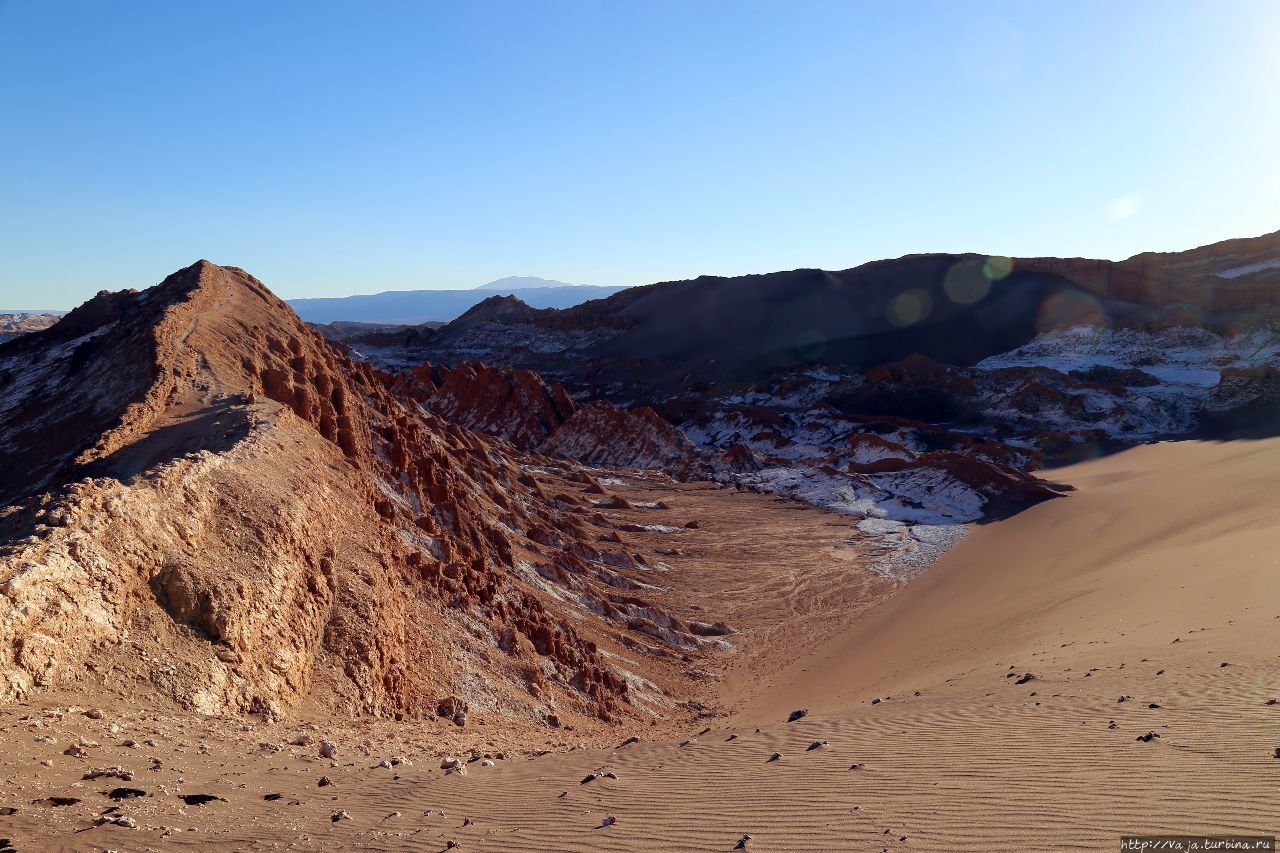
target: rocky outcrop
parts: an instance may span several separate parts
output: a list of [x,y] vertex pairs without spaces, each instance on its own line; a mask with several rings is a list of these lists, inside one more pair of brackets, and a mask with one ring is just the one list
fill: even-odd
[[1253,238],[1232,239],[1186,251],[1166,253],[1145,252],[1117,262],[1076,258],[1033,258],[1016,260],[1017,268],[1062,276],[1105,299],[1115,299],[1162,309],[1185,308],[1178,319],[1185,325],[1194,318],[1218,328],[1233,324],[1231,315],[1274,316],[1280,309],[1280,231]]
[[[629,629],[627,613],[602,605],[627,578],[592,545],[597,536],[580,508],[556,502],[528,472],[513,446],[445,419],[396,391],[393,377],[336,351],[251,275],[202,261],[142,293],[103,294],[53,328],[0,346],[0,464],[6,472],[0,514],[0,702],[92,673],[109,673],[120,690],[155,693],[200,711],[283,714],[303,700],[349,713],[435,718],[441,696],[455,697],[474,714],[488,709],[528,720],[614,720],[636,713],[627,680],[608,663],[598,644]],[[569,599],[603,615],[598,622],[584,622]],[[565,476],[589,477],[562,465]]]
[[465,427],[508,440],[520,448],[600,466],[688,470],[698,463],[699,453],[685,435],[646,406],[623,411],[609,403],[577,404],[562,387],[545,382],[539,375],[529,370],[464,362],[453,368],[425,363],[395,376],[392,387],[423,404],[429,410]]
[[698,452],[688,438],[649,408],[642,406],[623,411],[607,403],[594,403],[580,408],[538,447],[540,452],[577,460],[593,465],[632,468],[657,468],[684,474],[698,462]]
[[478,431],[505,439],[525,449],[536,449],[572,415],[578,407],[563,388],[546,383],[533,371],[510,368],[493,368],[480,363],[464,363],[452,369],[441,365],[423,364],[397,376],[393,383],[396,388],[445,418]]

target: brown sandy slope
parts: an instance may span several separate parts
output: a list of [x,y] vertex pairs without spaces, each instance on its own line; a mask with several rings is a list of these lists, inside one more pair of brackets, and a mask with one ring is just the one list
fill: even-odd
[[[1276,648],[1280,633],[1280,588],[1275,584],[1280,536],[1280,440],[1230,444],[1176,443],[1149,446],[1053,473],[1081,490],[1067,500],[1045,503],[1009,520],[976,529],[943,561],[876,611],[815,650],[792,647],[796,662],[771,685],[740,669],[725,684],[738,713],[689,745],[655,744],[538,763],[502,779],[431,790],[446,807],[484,815],[505,836],[480,843],[481,849],[729,850],[747,832],[750,850],[1112,850],[1124,832],[1274,832],[1280,822],[1279,710]],[[579,775],[604,764],[620,778],[578,786]],[[809,707],[810,716],[786,725],[787,711]],[[591,829],[607,813],[619,818],[612,828]],[[1150,730],[1160,735],[1149,743],[1135,739]],[[1009,672],[1036,678],[1019,686]]]
[[[1280,596],[1274,583],[1280,528],[1280,440],[1218,444],[1184,442],[1151,446],[1053,472],[1080,491],[1002,522],[978,528],[929,573],[887,600],[824,528],[812,510],[788,516],[764,498],[677,489],[668,497],[673,513],[707,522],[674,543],[690,556],[668,559],[674,583],[727,590],[715,606],[744,629],[719,692],[734,711],[679,739],[645,740],[616,748],[472,762],[466,775],[444,775],[433,755],[478,734],[383,722],[353,723],[336,734],[341,749],[335,762],[320,760],[314,747],[287,746],[300,727],[216,718],[204,722],[123,707],[102,720],[19,705],[2,713],[7,749],[0,759],[0,804],[20,811],[0,820],[0,837],[74,849],[329,849],[442,850],[453,840],[465,851],[730,850],[749,832],[748,850],[1115,850],[1122,832],[1274,832],[1280,819],[1280,713],[1276,650],[1280,634]],[[99,792],[124,783],[78,781],[91,766],[129,765],[148,797],[120,804],[140,828],[85,827],[109,802]],[[101,742],[86,761],[61,754],[81,734]],[[176,793],[214,792],[228,801],[187,808]],[[77,795],[83,803],[59,808],[30,802],[51,795]],[[404,752],[414,764],[380,769],[377,762]],[[797,533],[771,546],[769,523]],[[155,742],[133,750],[118,745],[127,737]],[[788,725],[785,713],[801,706],[810,714]],[[884,602],[868,616],[858,611],[876,599]],[[587,772],[615,773],[583,784]],[[317,788],[322,773],[336,784]]]

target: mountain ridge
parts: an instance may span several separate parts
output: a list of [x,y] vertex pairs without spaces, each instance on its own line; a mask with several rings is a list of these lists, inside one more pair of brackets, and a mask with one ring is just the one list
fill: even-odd
[[[352,322],[412,326],[430,322],[446,322],[456,318],[490,295],[500,292],[504,289],[483,285],[474,289],[389,291],[376,294],[341,297],[321,297],[292,299],[289,303],[305,321],[317,324]],[[600,298],[619,292],[625,288],[587,285],[565,285],[561,286],[542,286],[508,289],[535,307],[550,308],[566,308],[594,298]]]
[[[392,377],[333,348],[248,272],[200,261],[147,290],[100,294],[52,327],[0,345],[0,461],[6,473],[0,511],[0,701],[15,701],[104,665],[119,688],[203,713],[289,715],[303,702],[338,713],[465,723],[467,713],[490,712],[497,726],[544,732],[572,722],[583,732],[601,732],[625,717],[651,719],[653,681],[630,683],[601,651],[669,643],[689,654],[717,647],[683,620],[645,598],[647,588],[620,573],[641,569],[614,522],[570,494],[595,480],[573,460],[535,456],[441,418],[390,387]],[[650,678],[682,679],[659,662]],[[139,668],[135,646],[158,665]]]

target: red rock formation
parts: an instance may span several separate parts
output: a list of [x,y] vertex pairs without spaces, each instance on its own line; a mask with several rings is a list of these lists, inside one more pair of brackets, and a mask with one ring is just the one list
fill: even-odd
[[[510,446],[446,420],[393,390],[396,379],[336,351],[251,275],[202,261],[145,292],[101,295],[54,328],[0,346],[0,381],[9,391],[0,404],[0,464],[5,472],[0,527],[16,545],[0,557],[0,701],[71,676],[94,649],[120,642],[136,619],[172,626],[154,649],[179,675],[154,685],[182,703],[206,710],[282,712],[305,695],[349,710],[393,716],[434,716],[444,695],[475,707],[529,707],[528,714],[560,720],[570,711],[613,721],[627,712],[628,684],[609,667],[582,623],[572,624],[532,575],[560,576],[585,606],[597,607],[622,580],[589,543],[596,536],[524,471]],[[511,436],[536,438],[543,429],[579,436],[593,418],[652,457],[661,428],[655,416],[600,407],[577,409],[563,392],[531,376],[470,367],[457,371],[417,371],[414,397],[441,394],[450,406],[481,420],[516,410]],[[472,684],[478,672],[487,685],[481,693],[457,695],[457,676]],[[532,698],[524,672],[536,659],[540,689]],[[556,694],[566,703],[556,715],[545,706]],[[624,624],[631,617],[600,607],[599,612]],[[51,605],[70,589],[74,602]]]
[[480,363],[464,363],[452,369],[442,365],[423,364],[395,377],[392,387],[416,400],[443,417],[478,431],[503,438],[522,448],[533,449],[543,442],[576,411],[577,407],[562,387],[545,383],[537,374],[529,370],[514,368],[493,368]]
[[576,404],[561,386],[546,383],[536,372],[517,368],[488,366],[478,363],[463,363],[452,369],[441,365],[423,364],[391,379],[391,387],[423,404],[427,409],[468,428],[506,439],[519,447],[590,464],[635,468],[687,469],[696,464],[699,453],[686,436],[646,406],[623,411],[608,403]]

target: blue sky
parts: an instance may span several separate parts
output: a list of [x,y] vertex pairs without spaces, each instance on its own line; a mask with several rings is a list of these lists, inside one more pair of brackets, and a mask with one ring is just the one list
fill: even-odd
[[145,287],[201,257],[247,268],[285,298],[474,285],[507,275],[530,274],[580,283],[623,284],[805,267],[846,268],[868,260],[927,250],[1124,257],[1139,251],[1176,249],[1280,229],[1280,5],[1270,0],[1007,2],[558,2],[82,2],[0,0],[0,308],[68,308],[102,288]]

